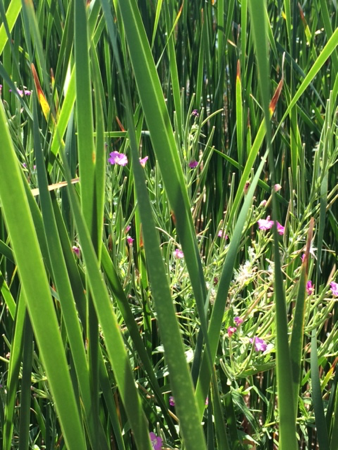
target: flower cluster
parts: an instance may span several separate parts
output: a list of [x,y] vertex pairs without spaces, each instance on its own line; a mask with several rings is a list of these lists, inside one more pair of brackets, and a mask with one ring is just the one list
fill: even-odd
[[234,319],[235,325],[237,326],[232,326],[228,327],[227,332],[229,337],[230,337],[236,332],[238,327],[243,323],[243,319],[237,316]]
[[[118,151],[113,151],[112,153],[111,151],[108,161],[111,165],[115,165],[126,166],[128,163],[128,159],[126,155],[122,153],[116,152]],[[149,157],[145,156],[144,158],[140,158],[139,161],[142,167],[144,168]]]
[[[260,230],[268,230],[272,228],[274,224],[274,221],[270,220],[270,216],[269,217],[268,215],[266,219],[259,219],[258,222],[258,226]],[[277,220],[276,222],[277,230],[280,235],[284,235],[285,229],[285,227],[281,225]]]

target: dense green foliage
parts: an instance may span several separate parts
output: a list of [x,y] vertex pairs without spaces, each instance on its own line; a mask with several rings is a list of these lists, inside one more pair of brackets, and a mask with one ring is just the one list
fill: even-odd
[[338,411],[337,384],[338,338],[337,315],[338,279],[336,267],[338,247],[337,162],[338,34],[336,1],[319,0],[300,5],[296,1],[223,0],[91,0],[0,0],[0,312],[0,446],[4,449],[119,449],[220,449],[338,450]]

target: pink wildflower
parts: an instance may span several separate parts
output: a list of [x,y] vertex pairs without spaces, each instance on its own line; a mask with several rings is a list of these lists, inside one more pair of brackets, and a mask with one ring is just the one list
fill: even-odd
[[80,251],[79,247],[75,246],[73,246],[72,249],[73,252],[79,259],[80,255]]
[[237,328],[235,327],[228,327],[227,332],[229,337],[231,337],[237,330]]
[[149,434],[153,450],[161,450],[163,441],[162,438],[156,435],[152,432],[149,433],[151,434]]
[[266,219],[259,219],[258,221],[258,225],[260,230],[268,230],[272,228],[274,222],[271,220],[269,215]]
[[310,295],[314,293],[314,287],[311,280],[309,280],[308,282],[307,280],[306,287],[306,291],[308,295]]
[[142,167],[144,168],[149,157],[147,156],[143,157],[145,158],[140,158],[139,160]]
[[118,164],[116,165],[124,166],[128,164],[128,160],[126,155],[123,154],[116,151],[110,153],[110,158],[108,159],[109,163],[113,165]]
[[266,342],[264,340],[257,337],[253,337],[255,338],[250,338],[250,342],[255,344],[254,345],[255,351],[260,351],[264,352],[266,350],[267,346]]
[[338,296],[338,283],[332,282],[330,284],[332,294],[335,296]]
[[218,235],[218,237],[224,238],[226,241],[228,238],[228,236],[224,230],[219,230]]
[[184,256],[184,254],[182,250],[178,249],[176,249],[173,253],[174,257],[178,259],[182,259]]
[[236,316],[234,319],[235,324],[238,326],[242,324],[244,320],[240,317]]
[[196,160],[191,160],[193,161],[190,161],[188,165],[190,169],[191,168],[192,169],[197,167],[198,163]]
[[277,220],[277,230],[280,235],[284,235],[285,230],[285,226],[284,228]]

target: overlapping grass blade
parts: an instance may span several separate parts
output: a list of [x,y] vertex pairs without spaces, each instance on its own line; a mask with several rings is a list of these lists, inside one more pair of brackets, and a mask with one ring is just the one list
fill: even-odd
[[[132,152],[133,169],[144,240],[153,296],[155,301],[161,336],[171,377],[170,380],[180,422],[181,432],[187,449],[192,448],[205,449],[205,441],[198,417],[196,405],[194,398],[192,382],[184,354],[183,347],[160,250],[160,243],[155,228],[150,204],[144,180],[144,176],[138,158],[138,153],[129,97],[125,87],[125,102],[127,102],[127,112],[129,135]],[[187,206],[187,199],[182,178],[177,154],[175,150],[175,142],[169,123],[168,115],[155,71],[154,63],[149,52],[149,48],[138,15],[136,6],[133,1],[129,6],[125,3],[120,4],[133,65],[146,118],[151,134],[155,151],[159,160],[168,196],[175,214],[181,214],[179,234],[182,240],[183,250],[193,244],[192,261],[194,265],[200,261],[197,257],[197,245],[191,230],[192,224],[190,212]],[[113,48],[116,49],[116,35],[108,4],[102,0],[103,8]],[[195,289],[198,281],[198,293],[201,289],[200,281],[195,278]],[[141,58],[142,64],[141,71],[137,61]],[[182,228],[189,233],[182,236]],[[143,87],[147,92],[147,98],[142,91]],[[152,108],[147,107],[152,99]],[[120,61],[116,60],[121,70]],[[171,174],[171,181],[167,178]]]
[[21,295],[16,309],[15,326],[12,340],[10,364],[9,365],[9,375],[7,381],[7,397],[5,406],[4,415],[3,446],[3,450],[10,450],[12,445],[12,441],[14,426],[15,397],[17,389],[18,381],[20,370],[20,365],[22,353],[24,326],[25,316],[27,311],[23,296]]
[[[285,298],[279,253],[279,240],[276,226],[273,226],[274,246],[275,280],[274,284],[275,292],[276,314],[277,347],[276,351],[277,361],[277,382],[279,409],[280,423],[279,429],[280,435],[280,446],[281,450],[285,448],[297,450],[296,427],[296,420],[294,408],[290,409],[290,393],[292,398],[292,373],[288,339],[288,331]],[[249,3],[249,7],[258,68],[260,89],[266,126],[266,139],[269,152],[269,167],[271,174],[271,181],[272,187],[275,183],[274,160],[271,144],[271,131],[269,117],[269,61],[267,48],[266,35],[266,3],[258,1],[252,0]],[[273,219],[276,225],[277,217],[277,206],[275,193],[273,189]]]
[[[6,123],[5,114],[1,105],[0,122],[0,136],[1,158],[2,162],[0,170],[0,193],[2,206],[14,253],[32,325],[47,375],[67,444],[68,449],[85,448],[85,438],[71,382],[53,305],[51,300],[49,287],[36,235],[15,153]],[[23,229],[17,220],[18,214],[26,225]],[[25,252],[21,252],[24,247]],[[67,397],[63,394],[67,392]]]
[[[92,301],[95,308],[95,312],[100,323],[105,340],[106,347],[115,376],[121,397],[134,435],[137,448],[150,450],[151,446],[148,432],[146,419],[142,410],[140,399],[136,390],[132,371],[116,319],[111,303],[100,272],[97,257],[90,236],[89,231],[82,216],[76,195],[72,188],[71,183],[69,183],[68,190],[75,222],[77,226],[80,241],[84,260],[87,268],[87,279]],[[66,179],[70,180],[68,169],[66,169]]]
[[[6,16],[8,27],[10,31],[12,30],[17,20],[20,13],[22,7],[22,3],[21,0],[14,0],[9,3],[9,4],[8,8],[6,12]],[[6,32],[5,25],[6,24],[2,23],[0,29],[0,54],[2,54],[5,46],[8,40],[8,37]]]

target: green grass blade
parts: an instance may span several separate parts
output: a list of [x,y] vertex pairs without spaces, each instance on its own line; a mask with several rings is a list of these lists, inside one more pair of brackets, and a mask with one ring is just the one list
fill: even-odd
[[[127,3],[123,1],[120,5],[133,68],[135,74],[137,86],[153,146],[158,162],[171,208],[176,218],[177,232],[181,242],[200,318],[203,337],[207,337],[207,327],[204,309],[206,294],[205,281],[195,235],[185,183],[173,133],[158,77],[136,3],[132,1]],[[198,358],[199,348],[196,353]]]
[[[184,355],[183,346],[162,258],[158,236],[154,225],[153,216],[144,179],[143,171],[139,163],[134,126],[129,99],[125,89],[125,100],[127,104],[128,124],[132,153],[133,170],[141,220],[147,260],[150,276],[152,291],[155,301],[161,336],[169,369],[172,391],[175,399],[177,414],[180,420],[180,426],[183,438],[187,449],[205,449],[205,443],[203,433],[199,421],[193,391],[192,381]],[[174,191],[167,189],[168,197],[170,192],[180,196],[179,202],[182,206],[180,213],[186,216],[187,212],[185,203],[182,204],[182,193],[178,193],[177,177],[175,163],[178,156],[173,152],[175,145],[173,136],[169,129],[169,122],[165,125],[164,118],[168,118],[163,99],[162,93],[151,92],[153,87],[160,88],[159,84],[154,72],[154,64],[151,57],[146,58],[146,54],[149,50],[146,46],[147,40],[143,33],[136,6],[133,1],[133,7],[124,3],[120,4],[126,30],[127,40],[133,35],[136,40],[129,41],[132,59],[136,58],[133,63],[140,88],[148,75],[147,90],[147,97],[143,97],[142,102],[148,124],[151,132],[157,136],[154,142],[155,149],[159,142],[165,143],[166,155],[157,149],[158,158],[166,162],[166,170],[176,177],[171,180]],[[102,1],[103,8],[111,38],[112,46],[116,46],[113,24],[106,2]],[[138,58],[142,58],[143,63],[147,66],[144,74],[136,68]],[[162,136],[168,139],[172,139],[174,147],[168,147],[168,142],[163,142],[158,132],[160,126]],[[150,111],[144,103],[150,103],[151,98],[155,103],[154,110]],[[177,199],[172,199],[176,212]],[[150,85],[150,80],[154,80],[155,86]],[[135,34],[135,30],[142,35]]]
[[75,33],[74,41],[75,57],[76,100],[77,124],[77,128],[78,132],[77,137],[78,144],[79,164],[82,209],[86,222],[91,231],[94,224],[94,195],[96,154],[94,149],[93,126],[93,120],[89,58],[87,19],[85,3],[81,0],[75,0],[74,4],[75,10],[75,25],[74,29]]
[[[209,335],[210,349],[213,362],[214,361],[219,343],[219,338],[228,291],[232,279],[235,262],[238,250],[240,245],[242,234],[254,193],[256,187],[261,173],[266,162],[267,152],[261,162],[255,174],[236,222],[227,254],[222,271],[217,294],[211,316],[209,326]],[[204,403],[208,392],[211,375],[207,369],[207,364],[204,357],[201,367],[200,376],[196,390],[200,414],[204,411]]]
[[299,87],[297,91],[291,100],[280,122],[281,125],[287,116],[288,116],[291,110],[296,104],[307,88],[311,83],[321,68],[336,48],[338,44],[338,27],[328,41],[311,68]]
[[[4,214],[20,276],[33,329],[45,367],[67,445],[69,449],[85,448],[85,441],[76,401],[74,397],[66,360],[59,332],[54,309],[50,296],[50,291],[36,235],[15,153],[8,129],[3,106],[0,107],[0,154],[6,149],[5,153],[1,157],[2,163],[0,169],[0,196]],[[17,219],[18,215],[23,220],[19,223]],[[25,228],[21,227],[21,222],[25,223]],[[32,270],[32,261],[34,261],[34,270]],[[67,397],[63,394],[68,391]]]
[[11,353],[7,383],[7,397],[5,406],[4,417],[5,419],[3,433],[3,450],[9,450],[12,448],[12,442],[14,426],[14,415],[16,395],[20,370],[20,366],[22,353],[23,341],[24,324],[26,312],[27,310],[25,306],[24,300],[21,295],[19,299],[19,305],[16,310],[17,314],[15,320],[15,325],[14,334],[10,351]]
[[[7,22],[9,30],[12,31],[13,28],[17,20],[21,10],[22,6],[22,4],[21,0],[14,0],[9,3],[9,5],[6,14]],[[2,54],[6,44],[8,40],[8,38],[4,24],[5,23],[2,23],[0,29],[0,55]]]
[[33,349],[33,333],[29,317],[25,308],[26,313],[25,315],[24,332],[23,347],[22,370],[21,392],[20,415],[20,419],[19,434],[20,438],[19,443],[19,450],[26,450],[29,442],[29,431],[31,422],[30,419],[31,395],[31,381],[32,371]]
[[67,168],[66,175],[69,185],[68,190],[74,216],[78,231],[83,256],[87,269],[88,283],[90,290],[95,311],[104,335],[107,351],[112,365],[119,390],[128,418],[134,434],[137,448],[150,450],[151,446],[148,432],[146,419],[144,415],[138,394],[136,390],[133,375],[114,312],[98,266],[98,262],[90,236],[79,207],[77,199],[72,187]]
[[[277,348],[276,352],[277,362],[277,383],[279,407],[280,425],[280,446],[281,450],[288,448],[290,450],[296,450],[298,446],[296,436],[296,422],[294,408],[290,409],[290,393],[292,398],[292,379],[291,364],[288,341],[288,331],[284,288],[279,255],[279,238],[276,225],[273,227],[275,274],[275,292],[276,314]],[[272,187],[275,183],[274,160],[271,142],[271,134],[269,104],[269,76],[270,70],[268,62],[269,60],[266,38],[266,2],[251,0],[249,4],[250,15],[251,19],[258,71],[260,90],[262,97],[263,108],[266,126],[266,134],[267,146],[269,150],[269,167],[271,174],[271,181]],[[273,189],[273,220],[277,221],[277,206],[275,193]]]
[[329,442],[328,432],[324,413],[324,407],[320,384],[319,371],[319,367],[317,349],[317,342],[316,329],[312,330],[311,343],[311,370],[312,392],[312,399],[314,407],[316,427],[317,431],[319,447],[320,450],[330,449]]

